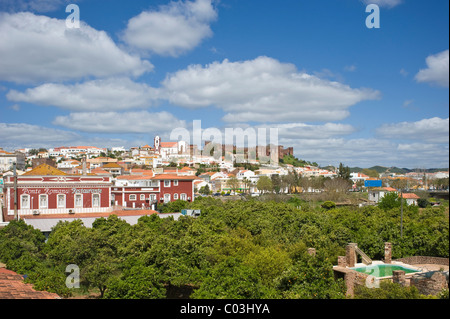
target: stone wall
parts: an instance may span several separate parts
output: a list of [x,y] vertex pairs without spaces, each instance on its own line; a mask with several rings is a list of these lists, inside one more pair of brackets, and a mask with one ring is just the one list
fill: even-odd
[[354,292],[357,286],[362,286],[366,285],[366,281],[369,276],[368,274],[361,273],[351,269],[346,268],[344,265],[344,267],[336,266],[338,267],[333,267],[335,278],[335,279],[342,278],[344,279],[346,287],[346,292],[347,296],[351,297],[354,296]]
[[390,264],[392,260],[392,244],[388,242],[386,242],[385,245],[385,258],[384,262],[387,264]]
[[422,256],[411,256],[413,257],[409,257],[397,259],[395,261],[403,262],[403,263],[412,265],[417,264],[431,264],[444,265],[449,266],[449,258],[436,257]]
[[443,289],[448,288],[448,282],[446,276],[441,272],[434,272],[430,278],[421,275],[413,276],[410,283],[418,289],[421,294],[428,295],[436,295],[440,293]]

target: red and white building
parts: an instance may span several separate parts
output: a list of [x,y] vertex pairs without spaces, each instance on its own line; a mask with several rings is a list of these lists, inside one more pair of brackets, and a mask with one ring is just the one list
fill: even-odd
[[107,176],[83,175],[68,175],[61,171],[46,164],[43,164],[24,174],[17,177],[17,185],[15,188],[14,176],[6,176],[4,193],[5,192],[3,215],[3,221],[9,221],[15,218],[15,201],[17,204],[17,213],[19,218],[29,215],[41,215],[87,213],[99,213],[112,211],[111,200],[111,178]]
[[117,177],[111,191],[114,205],[126,208],[152,208],[156,204],[162,204],[178,200],[182,200],[190,202],[194,200],[194,181],[196,177],[192,176],[173,174],[162,174],[154,175],[150,170],[148,173],[140,175],[127,175]]
[[2,215],[0,221],[8,222],[15,218],[17,210],[17,218],[46,217],[68,215],[75,217],[90,215],[95,216],[102,213],[111,213],[118,210],[140,209],[142,210],[155,209],[157,205],[179,200],[194,201],[194,181],[197,176],[182,175],[172,172],[154,175],[153,171],[145,171],[138,175],[127,175],[119,176],[114,182],[110,176],[89,174],[90,175],[69,175],[47,164],[43,164],[30,171],[17,177],[17,186],[15,186],[14,176],[7,176],[4,182],[4,198]]

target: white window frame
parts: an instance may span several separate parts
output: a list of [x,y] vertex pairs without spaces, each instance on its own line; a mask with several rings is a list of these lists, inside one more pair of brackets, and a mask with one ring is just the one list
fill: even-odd
[[135,194],[130,194],[129,197],[129,201],[136,201],[137,199],[137,195]]
[[157,195],[155,194],[150,194],[149,199],[150,197],[150,202],[157,201]]
[[187,201],[187,194],[183,193],[180,195],[180,199],[184,201]]
[[140,194],[140,199],[141,201],[145,200],[145,194]]
[[[66,208],[66,195],[64,194],[57,194],[57,208]],[[59,199],[61,195],[64,199],[63,202],[63,206],[60,206],[60,204]]]
[[[101,207],[101,195],[99,194],[92,194],[92,199],[91,201],[93,209],[95,207]],[[94,198],[97,197],[98,197],[98,205],[94,205]]]
[[[83,207],[83,194],[75,194],[74,201],[74,207]],[[82,199],[78,202],[77,198],[81,198]]]
[[[44,194],[40,194],[42,195],[39,195],[39,209],[48,209],[49,204],[48,201],[48,195]],[[42,202],[41,198],[45,198],[45,206],[40,204],[42,203]]]
[[178,200],[178,195],[176,192],[174,195],[173,193],[173,198],[174,200]]
[[171,195],[170,193],[166,193],[165,195],[164,193],[164,203],[169,203],[171,200]]
[[164,187],[171,187],[171,180],[164,180]]
[[[30,209],[30,195],[26,194],[24,194],[20,196],[20,199],[21,209]],[[27,205],[24,205],[23,202],[24,198],[27,198]]]
[[178,180],[174,180],[173,183],[174,186],[178,186],[179,185],[179,181]]

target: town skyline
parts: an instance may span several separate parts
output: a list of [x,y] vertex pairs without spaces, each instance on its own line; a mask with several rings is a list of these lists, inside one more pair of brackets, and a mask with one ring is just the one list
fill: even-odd
[[[66,145],[90,145],[109,148],[122,146],[128,148],[150,144],[156,134],[169,143],[172,130],[183,129],[193,134],[193,122],[201,119],[204,129],[214,128],[221,132],[229,128],[278,130],[278,145],[294,148],[294,157],[325,166],[343,164],[353,167],[447,168],[449,159],[449,62],[448,1],[365,0],[276,2],[272,0],[248,3],[236,0],[132,1],[110,0],[107,4],[98,0],[22,0],[0,2],[0,42],[5,44],[0,51],[0,148],[11,151],[22,148],[48,148]],[[370,28],[366,20],[373,14],[366,10],[371,3],[379,7],[379,27]],[[76,13],[74,7],[79,9],[80,25],[72,25],[68,17]]]

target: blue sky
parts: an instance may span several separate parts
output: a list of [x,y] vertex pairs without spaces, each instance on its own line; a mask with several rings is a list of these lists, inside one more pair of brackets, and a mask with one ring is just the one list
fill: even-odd
[[[448,167],[449,155],[449,7],[447,0],[322,0],[275,1],[211,0],[170,1],[76,0],[0,0],[0,147],[10,150],[26,147],[54,147],[66,145],[123,146],[127,147],[151,144],[156,134],[167,141],[173,128],[191,128],[193,120],[201,120],[203,129],[214,127],[222,131],[227,127],[254,128],[278,128],[279,142],[285,146],[293,146],[297,157],[324,165],[343,163],[350,166],[368,167],[378,165],[414,168]],[[79,5],[81,28],[67,29],[65,8],[70,2]],[[380,7],[380,28],[366,28],[366,6],[372,2]]]

